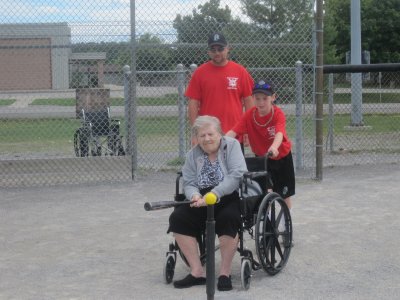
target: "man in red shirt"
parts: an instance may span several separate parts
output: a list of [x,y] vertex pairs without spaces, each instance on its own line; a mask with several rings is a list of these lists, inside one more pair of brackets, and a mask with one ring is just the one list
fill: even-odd
[[209,115],[217,117],[221,123],[223,132],[226,132],[234,126],[240,119],[243,114],[243,105],[246,111],[254,105],[252,94],[252,88],[254,81],[248,72],[243,66],[228,59],[228,53],[230,49],[224,36],[220,33],[212,33],[208,39],[208,53],[210,60],[197,68],[192,76],[185,94],[188,99],[188,115],[190,124],[193,125],[195,119],[200,115]]
[[275,92],[271,83],[267,83],[263,81],[260,81],[254,85],[253,92],[255,100],[255,106],[245,113],[241,119],[226,135],[232,137],[242,134],[248,134],[249,142],[253,152],[257,156],[263,156],[270,152],[272,153],[272,157],[268,159],[267,167],[273,184],[273,190],[282,196],[290,210],[292,206],[291,198],[295,193],[295,179],[292,155],[291,152],[291,142],[288,137],[286,131],[286,120],[284,112],[277,106],[273,104],[276,98]]

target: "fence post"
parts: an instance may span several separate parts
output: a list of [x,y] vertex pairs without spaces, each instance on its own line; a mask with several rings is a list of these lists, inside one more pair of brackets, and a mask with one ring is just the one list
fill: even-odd
[[131,172],[132,180],[136,179],[135,178],[138,167],[138,162],[137,135],[136,124],[137,126],[136,118],[137,114],[136,91],[137,80],[136,71],[137,71],[136,66],[137,51],[136,36],[135,1],[130,0],[130,19],[131,31],[130,29],[131,37],[131,58],[131,74],[129,82],[129,92],[130,112],[129,110],[130,118],[130,133],[129,131],[130,138],[129,138],[132,144],[131,153]]
[[185,81],[185,70],[183,64],[178,64],[176,69],[177,71],[177,79],[178,95],[179,99],[178,100],[179,122],[179,157],[180,159],[184,159],[186,151],[185,143],[186,123],[185,99],[184,95]]
[[333,152],[334,134],[334,112],[333,105],[334,97],[333,78],[333,73],[329,73],[328,89],[328,93],[329,113],[329,123],[328,128],[329,146],[330,152]]
[[296,170],[299,170],[303,168],[303,138],[302,117],[303,92],[302,87],[303,83],[302,68],[302,62],[297,60],[296,65],[296,139],[296,153],[295,151]]
[[126,154],[131,156],[132,152],[132,142],[130,138],[131,137],[130,132],[131,134],[131,124],[130,113],[129,113],[131,109],[130,101],[130,87],[129,85],[131,73],[129,65],[125,65],[122,69],[123,69],[124,75],[124,111],[126,135]]

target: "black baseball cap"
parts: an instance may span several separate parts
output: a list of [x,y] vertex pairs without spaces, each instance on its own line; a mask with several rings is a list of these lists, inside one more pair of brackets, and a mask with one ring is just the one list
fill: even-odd
[[266,95],[270,96],[274,94],[275,92],[272,83],[264,81],[265,80],[261,80],[254,84],[254,86],[252,92],[253,96],[256,93],[263,93]]
[[215,33],[210,34],[208,38],[208,46],[210,47],[215,45],[224,46],[224,47],[227,46],[227,42],[223,34],[218,32],[213,32]]

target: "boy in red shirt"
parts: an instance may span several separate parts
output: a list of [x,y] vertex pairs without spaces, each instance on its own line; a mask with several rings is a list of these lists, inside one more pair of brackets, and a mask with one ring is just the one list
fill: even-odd
[[257,156],[265,156],[268,152],[272,152],[272,157],[268,158],[267,170],[270,174],[273,185],[273,190],[282,196],[290,210],[292,206],[291,198],[295,193],[295,179],[292,155],[291,152],[291,141],[288,139],[286,131],[286,120],[284,112],[272,102],[276,100],[276,95],[272,85],[263,81],[260,81],[253,86],[253,95],[255,102],[255,106],[246,112],[241,119],[226,135],[232,137],[236,137],[236,135],[248,134],[249,142],[253,152]]

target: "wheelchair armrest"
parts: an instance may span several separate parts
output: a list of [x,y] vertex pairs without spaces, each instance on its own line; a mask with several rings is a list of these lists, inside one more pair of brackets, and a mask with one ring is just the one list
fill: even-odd
[[110,123],[114,123],[119,125],[120,124],[120,120],[118,119],[110,119]]
[[246,178],[252,179],[265,176],[269,173],[266,171],[258,171],[256,172],[247,172],[243,174],[243,177]]
[[180,171],[178,171],[177,174],[176,183],[176,187],[175,192],[176,190],[176,194],[177,196],[180,192],[179,191],[180,187],[179,189],[180,185],[180,180],[183,175],[184,174]]

